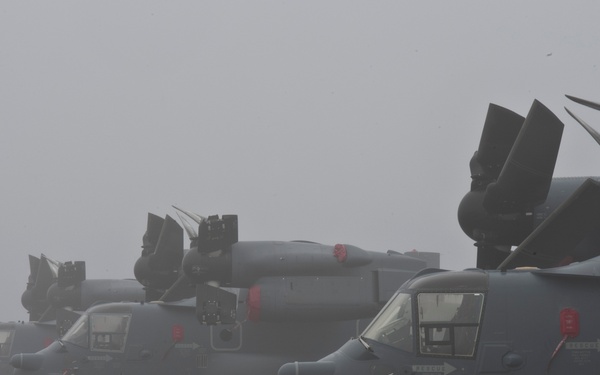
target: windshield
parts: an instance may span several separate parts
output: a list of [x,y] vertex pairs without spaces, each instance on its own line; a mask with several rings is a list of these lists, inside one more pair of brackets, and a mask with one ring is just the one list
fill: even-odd
[[412,352],[413,348],[412,305],[410,294],[402,293],[398,293],[386,306],[367,328],[362,337],[376,341],[405,351]]
[[484,297],[483,293],[419,293],[418,298],[418,317],[420,350],[421,354],[470,357],[474,355],[483,306]]
[[85,314],[77,320],[75,324],[67,332],[62,340],[84,348],[89,348],[93,351],[114,352],[124,352],[131,314],[115,313],[93,313],[91,314]]
[[71,343],[78,346],[86,348],[90,347],[89,346],[88,333],[88,324],[89,318],[87,314],[83,314],[73,325],[65,334],[62,339],[62,341]]
[[13,338],[14,334],[14,330],[1,329],[3,330],[0,330],[0,357],[6,357],[10,355],[10,351]]

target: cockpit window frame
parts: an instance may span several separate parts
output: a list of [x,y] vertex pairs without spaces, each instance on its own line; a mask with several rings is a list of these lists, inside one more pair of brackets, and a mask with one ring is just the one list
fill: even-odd
[[[63,337],[63,341],[94,352],[121,353],[125,352],[128,337],[131,324],[132,312],[113,312],[107,311],[105,312],[93,312],[83,314],[67,332]],[[92,320],[101,316],[110,317],[117,317],[126,318],[126,325],[122,328],[123,332],[108,332],[95,331],[92,325]],[[109,344],[113,342],[114,335],[122,335],[118,348],[109,348]],[[108,340],[102,342],[108,345],[105,348],[100,347],[98,337],[100,334],[104,334]]]
[[[96,313],[90,314],[90,318],[88,322],[89,328],[89,336],[90,350],[94,352],[123,353],[127,345],[127,341],[132,317],[132,313],[121,313],[103,312],[101,313]],[[117,318],[115,317],[125,318],[125,326],[120,328],[123,332],[101,331],[95,331],[93,325],[92,320],[100,317],[104,317]],[[119,347],[110,347],[113,343],[116,334],[118,338],[121,334]],[[102,343],[108,345],[105,347],[101,347],[99,339],[101,335],[109,340]]]
[[[431,290],[426,291],[415,291],[413,297],[415,301],[413,308],[416,309],[414,323],[416,326],[415,342],[416,356],[423,357],[456,358],[457,359],[476,359],[484,318],[487,300],[487,292],[480,290],[441,290],[437,291]],[[419,297],[422,294],[474,294],[481,295],[482,299],[479,316],[477,322],[433,322],[422,324],[418,310],[422,306]],[[456,354],[455,334],[457,329],[465,328],[476,327],[476,333],[472,344],[473,349],[471,354]],[[449,338],[442,340],[436,340],[431,337],[431,331],[426,331],[423,339],[421,328],[437,329],[448,329]],[[438,352],[423,352],[423,346],[430,346],[438,345],[450,347],[450,353]],[[425,340],[425,345],[420,341]]]
[[16,332],[17,331],[13,328],[0,328],[1,333],[2,332],[7,332],[6,339],[3,343],[0,343],[0,358],[7,358],[11,356],[11,350],[14,340]]

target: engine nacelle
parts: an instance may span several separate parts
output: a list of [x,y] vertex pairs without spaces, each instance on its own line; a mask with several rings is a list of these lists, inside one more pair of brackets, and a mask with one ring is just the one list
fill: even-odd
[[145,298],[145,292],[143,288],[137,281],[132,280],[93,279],[95,280],[84,280],[76,285],[69,285],[65,287],[61,287],[59,283],[52,284],[47,293],[47,298],[54,308],[70,307],[76,310],[85,310],[97,302],[120,301],[143,301]]
[[334,321],[366,318],[374,316],[381,307],[373,287],[374,283],[374,275],[365,277],[355,276],[294,277],[266,278],[262,279],[248,290],[247,302],[247,311],[248,319],[254,321],[269,321],[273,322],[286,321]]

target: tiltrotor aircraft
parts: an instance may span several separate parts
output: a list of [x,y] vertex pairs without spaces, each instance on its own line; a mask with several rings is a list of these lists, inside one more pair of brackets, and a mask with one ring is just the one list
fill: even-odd
[[84,311],[91,306],[98,303],[124,300],[131,301],[139,301],[144,300],[144,291],[141,285],[135,280],[86,279],[85,261],[59,263],[42,254],[40,258],[29,255],[30,273],[27,288],[22,295],[22,303],[28,312],[30,317],[28,322],[12,322],[0,323],[0,374],[12,374],[14,368],[9,364],[9,360],[13,354],[25,352],[35,352],[46,347],[63,334],[79,316],[79,312]]
[[[192,241],[191,250],[182,251],[182,230],[175,221],[167,217],[160,236],[163,243],[153,249],[144,249],[134,271],[145,285],[163,293],[157,301],[138,303],[111,303],[90,308],[61,339],[37,353],[15,355],[10,359],[16,374],[166,374],[258,374],[275,373],[282,364],[295,358],[314,359],[329,353],[350,337],[356,336],[395,292],[398,286],[424,267],[439,266],[439,254],[411,252],[405,255],[391,251],[384,253],[368,251],[349,245],[332,246],[300,241],[238,241],[237,215],[228,215],[203,218],[192,215],[199,223],[197,232],[191,225],[184,225]],[[195,297],[175,300],[168,296],[189,293],[192,282]],[[148,231],[160,219],[149,214]],[[147,233],[143,242],[162,241]]]
[[[100,303],[127,301],[148,301],[156,299],[165,292],[158,287],[169,287],[162,278],[154,277],[163,283],[158,285],[146,285],[141,277],[139,282],[135,280],[86,279],[85,262],[56,262],[42,254],[40,258],[29,255],[30,271],[27,287],[22,296],[22,303],[29,314],[29,322],[14,322],[0,323],[0,374],[12,374],[14,368],[8,363],[13,354],[36,352],[46,347],[65,333],[87,308]],[[143,254],[163,253],[167,247],[173,247],[170,237],[183,232],[176,222],[173,227],[172,219],[168,221],[153,215],[149,219],[148,228],[143,238]],[[195,289],[190,288],[189,296],[195,295]],[[161,232],[165,233],[161,239]]]
[[[518,245],[572,194],[589,177],[574,177],[552,178],[564,126],[557,116],[539,102],[535,100],[526,118],[500,106],[490,104],[478,149],[470,161],[471,179],[471,188],[459,205],[458,218],[463,231],[477,243],[477,268],[493,269],[506,259],[512,247]],[[585,225],[580,229],[589,233],[571,253],[564,253],[558,258],[546,250],[539,252],[524,252],[510,260],[512,266],[532,265],[542,267],[552,267],[586,259],[599,255],[600,233],[586,229]],[[556,243],[557,248],[564,248],[564,244]],[[600,181],[600,177],[593,178]]]
[[280,368],[278,375],[319,375],[482,374],[596,374],[600,365],[600,333],[596,322],[600,301],[597,297],[600,286],[600,256],[554,268],[512,267],[513,259],[539,259],[537,255],[554,259],[561,259],[575,253],[582,240],[588,238],[590,231],[600,232],[600,182],[589,178],[560,205],[501,263],[498,270],[468,269],[462,271],[424,270],[405,283],[360,336],[349,341],[338,350],[316,362],[290,362]]

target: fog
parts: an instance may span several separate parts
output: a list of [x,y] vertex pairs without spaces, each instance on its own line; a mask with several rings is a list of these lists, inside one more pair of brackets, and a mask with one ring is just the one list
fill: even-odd
[[458,225],[456,213],[459,202],[470,186],[469,160],[476,149],[489,103],[499,104],[525,116],[534,99],[540,100],[566,124],[555,176],[599,175],[600,146],[562,109],[567,106],[600,130],[600,113],[568,101],[564,93],[599,101],[600,75],[600,3],[593,1],[378,1],[190,1],[170,2],[146,0],[125,2],[27,1],[6,2],[0,12],[0,168],[2,175],[0,207],[2,321],[28,319],[20,300],[29,273],[28,254],[47,256],[60,261],[86,260],[88,278],[132,278],[148,213],[176,216],[172,204],[203,215],[238,214],[240,240],[309,240],[327,244],[348,243],[368,250],[439,251],[443,268],[460,269],[475,266],[475,246]]

